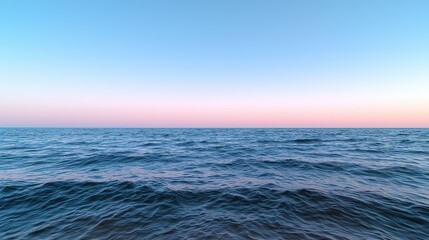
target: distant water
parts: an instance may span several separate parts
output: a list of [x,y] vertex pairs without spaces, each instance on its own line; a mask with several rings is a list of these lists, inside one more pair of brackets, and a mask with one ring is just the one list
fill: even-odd
[[0,239],[284,239],[429,239],[429,129],[0,129]]

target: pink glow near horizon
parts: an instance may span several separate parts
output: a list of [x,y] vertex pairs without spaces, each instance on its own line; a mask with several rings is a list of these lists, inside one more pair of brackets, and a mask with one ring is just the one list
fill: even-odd
[[67,108],[51,107],[34,107],[28,110],[23,106],[2,106],[0,114],[1,118],[1,124],[5,126],[38,127],[429,127],[429,114],[427,110],[411,106],[398,108],[374,105],[370,107],[361,107],[351,108],[339,107],[335,108],[317,107],[298,108],[294,107],[273,108],[268,107],[244,108],[232,107],[210,108],[197,108],[178,106],[166,108],[132,107],[125,108],[81,107],[76,106]]

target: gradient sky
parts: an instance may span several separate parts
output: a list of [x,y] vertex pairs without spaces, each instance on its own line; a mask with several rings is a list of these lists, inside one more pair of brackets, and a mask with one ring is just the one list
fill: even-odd
[[429,127],[429,1],[361,0],[352,1],[336,0],[266,0],[222,0],[204,1],[198,0],[114,1],[98,0],[40,1],[6,0],[0,2],[0,126],[9,127],[338,127]]

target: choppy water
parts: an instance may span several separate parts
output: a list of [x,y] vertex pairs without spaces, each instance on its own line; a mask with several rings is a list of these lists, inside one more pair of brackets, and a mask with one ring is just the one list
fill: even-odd
[[429,129],[0,129],[0,239],[243,239],[429,239]]

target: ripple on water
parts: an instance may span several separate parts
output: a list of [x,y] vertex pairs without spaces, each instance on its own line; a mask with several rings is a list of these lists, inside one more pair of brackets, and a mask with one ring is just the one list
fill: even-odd
[[429,165],[427,161],[429,130],[425,129],[0,129],[0,220],[0,239],[196,239],[429,239]]

